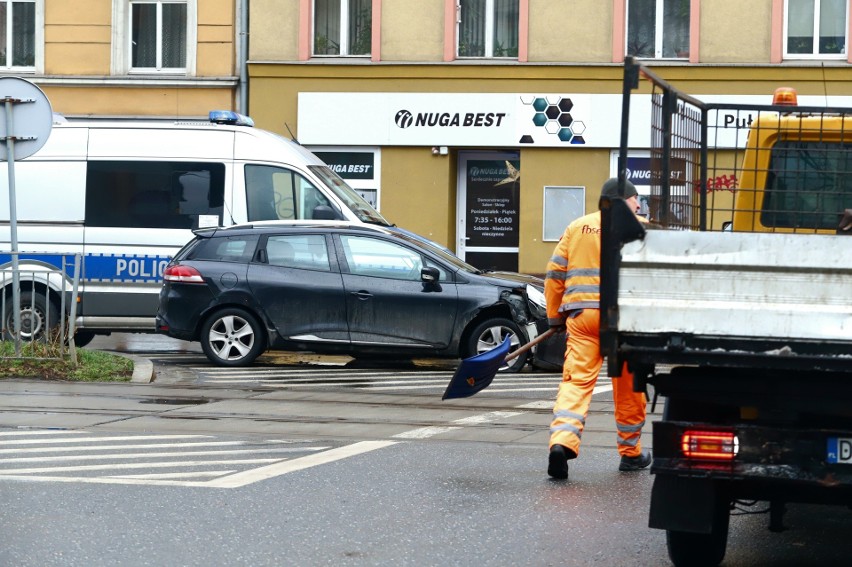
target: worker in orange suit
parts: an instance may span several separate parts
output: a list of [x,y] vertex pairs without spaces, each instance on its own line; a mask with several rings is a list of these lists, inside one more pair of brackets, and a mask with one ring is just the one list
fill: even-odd
[[[545,289],[548,321],[551,327],[567,329],[567,344],[562,379],[555,404],[550,432],[548,474],[555,479],[568,479],[568,460],[578,457],[585,423],[593,392],[603,361],[600,351],[600,284],[601,212],[597,211],[574,220],[564,232],[547,266]],[[644,393],[633,392],[633,376],[624,366],[621,376],[612,378],[618,450],[621,456],[619,471],[634,471],[646,468],[651,462],[651,452],[642,449],[640,439],[646,416],[646,399]],[[637,189],[629,181],[625,181],[625,202],[635,214],[640,208]],[[602,196],[618,197],[617,179],[613,178],[603,183]]]

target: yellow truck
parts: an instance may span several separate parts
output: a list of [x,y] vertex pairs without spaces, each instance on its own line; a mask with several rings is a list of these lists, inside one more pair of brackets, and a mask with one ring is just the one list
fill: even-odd
[[601,348],[613,376],[625,361],[636,374],[635,385],[665,403],[662,419],[653,424],[653,481],[649,527],[666,530],[669,557],[676,566],[716,566],[724,559],[731,513],[766,512],[770,531],[781,531],[788,503],[801,502],[852,506],[852,229],[847,229],[852,215],[852,109],[794,106],[790,91],[782,91],[772,105],[707,103],[681,91],[629,57],[625,62],[624,101],[618,179],[625,180],[631,101],[650,101],[652,182],[649,228],[636,221],[621,198],[602,199]]

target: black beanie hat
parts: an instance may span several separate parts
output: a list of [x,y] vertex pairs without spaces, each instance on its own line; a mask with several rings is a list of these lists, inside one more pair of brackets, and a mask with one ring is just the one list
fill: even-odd
[[[609,178],[603,185],[601,195],[609,197],[618,197],[618,178]],[[629,180],[625,180],[625,184],[624,189],[625,193],[623,197],[625,199],[638,195],[638,191],[635,187]]]

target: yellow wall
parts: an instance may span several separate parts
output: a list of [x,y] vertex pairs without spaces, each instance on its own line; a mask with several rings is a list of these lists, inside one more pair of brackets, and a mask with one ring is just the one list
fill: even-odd
[[409,0],[383,0],[382,5],[381,35],[382,39],[381,56],[382,61],[440,61],[443,56],[443,40],[444,28],[443,24],[444,0],[420,0],[416,3]]
[[85,116],[142,116],[182,118],[187,117],[202,117],[206,119],[208,112],[215,109],[234,109],[233,92],[230,88],[181,90],[172,88],[144,88],[110,87],[88,88],[53,86],[46,86],[42,88],[50,101],[53,111],[65,115],[78,117]]
[[455,159],[449,156],[433,156],[429,147],[391,147],[382,149],[381,192],[381,213],[391,222],[454,249],[455,199],[455,178],[456,172]]
[[249,27],[249,59],[255,61],[295,61],[298,57],[299,17],[300,19],[299,0],[251,0],[249,4],[250,8]]
[[[542,274],[557,242],[543,240],[543,199],[545,186],[562,186],[585,187],[585,213],[597,210],[601,186],[608,177],[610,168],[610,150],[571,147],[567,148],[547,148],[525,149],[521,151],[521,228],[519,248],[519,272]],[[572,220],[566,218],[565,227]]]
[[769,63],[769,49],[771,34],[771,8],[772,0],[750,0],[746,2],[739,0],[715,0],[701,3],[700,38],[700,58],[703,63]]
[[611,60],[612,42],[612,2],[608,0],[549,0],[545,9],[539,9],[541,5],[533,0],[530,3],[529,26],[529,61],[554,62],[607,62]]
[[62,81],[33,77],[51,101],[53,111],[72,116],[128,116],[195,117],[206,116],[211,109],[234,109],[236,85],[211,86],[207,84],[197,84],[197,80],[226,78],[234,81],[236,74],[236,51],[235,0],[198,0],[197,5],[197,45],[195,77],[160,75],[153,77],[127,76],[111,77],[113,25],[112,1],[106,0],[78,0],[74,2],[45,2],[45,27],[44,70],[48,77],[62,77]]

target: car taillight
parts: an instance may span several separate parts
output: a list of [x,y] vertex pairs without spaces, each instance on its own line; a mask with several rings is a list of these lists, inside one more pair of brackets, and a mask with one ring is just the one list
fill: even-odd
[[163,276],[165,281],[185,283],[192,283],[203,284],[204,281],[199,271],[192,267],[180,265],[173,265],[166,268]]
[[732,432],[726,432],[703,430],[688,430],[683,433],[681,440],[681,451],[686,458],[720,460],[733,460],[738,453],[739,443],[737,436]]

